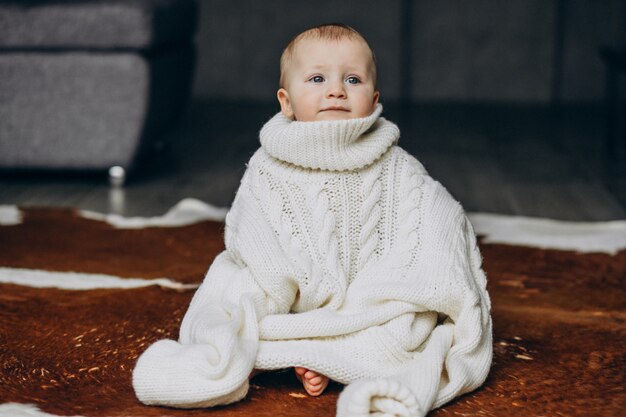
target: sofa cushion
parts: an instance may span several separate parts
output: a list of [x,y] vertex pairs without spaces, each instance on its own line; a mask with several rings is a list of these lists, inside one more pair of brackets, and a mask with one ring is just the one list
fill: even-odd
[[183,47],[164,49],[148,56],[127,51],[10,52],[0,53],[0,169],[106,169],[117,164],[127,169],[135,162],[141,146],[155,141],[172,127],[184,106],[189,93],[193,62],[193,46],[187,43]]
[[127,49],[149,49],[162,45],[190,39],[195,30],[196,14],[196,3],[191,0],[16,0],[0,0],[0,49]]

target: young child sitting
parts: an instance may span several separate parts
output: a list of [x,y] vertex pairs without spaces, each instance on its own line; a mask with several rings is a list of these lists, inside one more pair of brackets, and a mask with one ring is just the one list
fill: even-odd
[[296,36],[286,48],[281,59],[281,86],[277,94],[281,109],[260,131],[261,148],[252,156],[226,221],[224,252],[217,256],[193,299],[181,326],[179,341],[162,340],[149,347],[139,358],[132,378],[137,397],[146,404],[164,405],[184,408],[207,407],[239,401],[246,395],[252,371],[293,368],[309,394],[320,395],[330,379],[347,385],[338,399],[337,416],[366,416],[373,415],[418,416],[480,386],[488,374],[492,357],[490,304],[475,235],[460,205],[430,176],[416,159],[396,145],[400,134],[397,126],[381,117],[374,56],[365,39],[353,29],[340,24],[317,26]]

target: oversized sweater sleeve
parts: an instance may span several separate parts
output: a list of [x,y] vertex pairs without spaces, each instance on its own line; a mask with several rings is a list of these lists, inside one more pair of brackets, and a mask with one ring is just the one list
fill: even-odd
[[249,187],[250,178],[255,173],[249,168],[244,177],[232,207],[226,219],[226,250],[217,256],[192,300],[181,326],[179,340],[161,340],[150,346],[139,358],[133,373],[133,386],[139,400],[148,405],[164,405],[185,408],[208,407],[238,401],[246,395],[248,388],[248,378],[255,362],[259,341],[259,321],[266,315],[288,312],[297,291],[291,266],[282,255],[275,233]]
[[[441,185],[425,175],[421,180],[423,193],[418,197],[425,209],[411,211],[410,217],[420,231],[411,238],[404,237],[401,241],[412,242],[413,250],[401,243],[377,264],[373,263],[365,273],[383,277],[380,287],[387,287],[385,298],[414,304],[416,310],[437,312],[438,319],[427,338],[414,350],[405,352],[411,357],[401,371],[381,379],[365,379],[349,384],[340,396],[337,413],[339,417],[359,417],[379,415],[400,416],[421,416],[458,396],[475,389],[483,383],[490,369],[492,356],[492,324],[490,314],[490,302],[486,287],[486,277],[481,268],[481,258],[472,227],[460,206]],[[417,328],[417,318],[405,333],[396,332],[396,337],[410,339],[410,328]],[[399,262],[407,266],[401,268],[389,268],[389,258],[396,266]],[[393,331],[391,322],[383,326]],[[368,283],[370,291],[376,291],[372,284]],[[411,229],[409,220],[405,219],[407,228]],[[406,199],[411,200],[411,194],[407,192]]]

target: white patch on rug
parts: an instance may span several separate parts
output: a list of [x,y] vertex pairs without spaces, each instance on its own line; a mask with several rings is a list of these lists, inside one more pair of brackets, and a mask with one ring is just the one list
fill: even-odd
[[25,286],[40,288],[55,288],[71,290],[115,289],[116,288],[125,289],[145,287],[155,285],[176,290],[195,289],[200,285],[197,284],[185,284],[177,282],[167,278],[146,279],[130,278],[125,278],[103,274],[97,274],[70,272],[57,272],[32,269],[12,268],[0,267],[0,283],[15,284]]
[[545,219],[480,213],[472,213],[468,215],[477,235],[481,235],[485,237],[483,241],[487,243],[497,243],[527,246],[545,249],[551,249],[568,250],[586,253],[599,252],[613,255],[626,247],[626,221],[592,222],[571,222]]
[[9,403],[0,404],[0,417],[59,417],[56,415],[47,413],[40,410],[36,405],[32,404]]
[[162,216],[150,217],[125,217],[114,214],[105,214],[89,211],[78,211],[82,216],[89,219],[104,221],[117,228],[124,229],[134,229],[150,227],[175,227],[188,225],[203,221],[224,221],[229,208],[219,208],[205,203],[196,199],[187,198],[182,200]]
[[11,205],[0,205],[0,226],[6,226],[17,225],[22,223],[22,215],[18,207]]

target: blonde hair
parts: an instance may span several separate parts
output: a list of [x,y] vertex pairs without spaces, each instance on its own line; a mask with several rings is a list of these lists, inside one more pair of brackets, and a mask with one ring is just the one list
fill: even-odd
[[288,43],[281,56],[280,63],[280,87],[283,88],[288,65],[290,64],[292,58],[296,47],[299,42],[305,39],[316,39],[332,41],[339,41],[344,39],[355,40],[361,40],[367,47],[371,54],[371,69],[375,88],[376,86],[376,59],[374,53],[366,39],[357,31],[350,26],[340,23],[330,23],[312,27],[298,34]]

